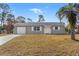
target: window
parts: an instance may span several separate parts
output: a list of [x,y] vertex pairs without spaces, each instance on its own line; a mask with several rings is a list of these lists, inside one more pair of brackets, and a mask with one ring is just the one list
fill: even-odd
[[39,26],[34,26],[33,28],[32,26],[32,31],[41,31],[41,27]]
[[58,27],[56,25],[55,30],[58,30]]
[[55,26],[54,28],[53,26],[53,30],[60,30],[60,27],[59,26]]

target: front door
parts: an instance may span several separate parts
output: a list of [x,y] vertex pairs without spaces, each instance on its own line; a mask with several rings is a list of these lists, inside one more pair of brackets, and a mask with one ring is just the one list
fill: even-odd
[[44,29],[44,33],[47,34],[51,34],[51,28],[49,27],[45,27]]

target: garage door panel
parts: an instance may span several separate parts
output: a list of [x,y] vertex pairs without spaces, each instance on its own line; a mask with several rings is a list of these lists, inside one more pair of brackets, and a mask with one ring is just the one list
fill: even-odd
[[17,27],[17,34],[26,34],[26,27]]

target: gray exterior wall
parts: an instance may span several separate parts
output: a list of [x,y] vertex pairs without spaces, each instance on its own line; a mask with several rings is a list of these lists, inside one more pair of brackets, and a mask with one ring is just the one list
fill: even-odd
[[26,29],[26,34],[43,34],[44,33],[43,26],[40,27],[42,27],[42,31],[39,31],[35,32],[37,31],[32,31],[32,27],[34,26],[27,26]]
[[[14,34],[17,34],[17,27],[26,27],[26,34],[45,34],[44,31],[45,26],[50,26],[51,30],[51,33],[49,34],[65,34],[65,28],[64,23],[56,23],[48,22],[46,23],[16,23],[14,26]],[[33,25],[34,26],[41,26],[42,27],[42,31],[37,31],[39,32],[33,31],[32,30]],[[60,30],[53,30],[53,26],[59,26],[60,28]]]
[[[53,26],[51,29],[52,29],[52,34],[65,34],[65,27],[61,25],[61,26],[58,25],[60,28],[60,30],[53,30]],[[57,25],[53,25],[56,26],[57,26]]]

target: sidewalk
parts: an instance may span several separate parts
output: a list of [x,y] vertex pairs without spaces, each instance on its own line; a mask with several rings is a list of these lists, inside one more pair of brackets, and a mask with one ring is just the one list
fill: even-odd
[[10,40],[11,40],[16,37],[21,35],[17,35],[11,34],[12,35],[1,36],[0,39],[0,45],[3,45],[4,44]]

